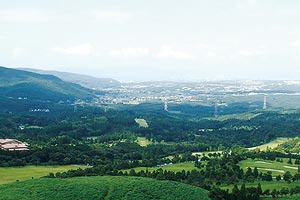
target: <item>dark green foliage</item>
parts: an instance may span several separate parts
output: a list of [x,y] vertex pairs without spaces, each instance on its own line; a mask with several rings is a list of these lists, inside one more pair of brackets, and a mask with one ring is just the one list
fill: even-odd
[[[35,105],[30,109],[38,108],[43,109],[48,108],[49,104],[55,102],[64,101],[68,101],[72,102],[76,99],[89,99],[94,96],[93,91],[76,84],[62,81],[62,80],[54,76],[50,75],[43,75],[35,73],[19,70],[1,67],[0,68],[0,105],[6,102],[5,106],[0,106],[0,112],[6,111],[11,112],[19,111],[21,107],[27,108],[26,104],[31,104]],[[43,101],[44,107],[38,107]],[[19,107],[16,111],[15,107]],[[26,110],[20,110],[24,112]]]
[[283,180],[289,182],[291,181],[292,177],[293,177],[289,171],[288,171],[284,173],[283,176]]
[[149,200],[153,199],[170,200],[176,199],[181,200],[189,199],[194,200],[202,199],[203,200],[208,200],[207,191],[196,187],[180,183],[168,181],[159,181],[152,179],[133,177],[83,177],[79,178],[57,179],[51,179],[45,178],[32,180],[5,185],[0,186],[0,200],[14,200],[18,199],[27,200],[37,199],[42,200],[80,200],[109,199],[138,200],[142,199]]

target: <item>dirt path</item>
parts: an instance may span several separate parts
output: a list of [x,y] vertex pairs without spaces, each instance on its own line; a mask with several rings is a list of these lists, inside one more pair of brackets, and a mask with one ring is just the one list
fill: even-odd
[[286,172],[283,170],[279,170],[267,168],[257,168],[260,170],[272,171],[282,173]]
[[293,169],[297,170],[299,168],[297,167],[285,166],[283,166],[284,168]]

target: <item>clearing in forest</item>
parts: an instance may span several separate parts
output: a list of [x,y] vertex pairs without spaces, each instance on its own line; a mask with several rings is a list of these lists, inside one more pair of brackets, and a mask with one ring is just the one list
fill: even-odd
[[[239,165],[245,172],[249,166],[253,170],[256,166],[258,169],[258,171],[265,173],[268,171],[272,171],[272,176],[282,175],[286,172],[288,171],[294,174],[296,173],[298,169],[298,165],[296,164],[287,164],[288,160],[288,158],[281,158],[282,160],[282,162],[268,160],[248,159],[239,162]],[[294,163],[296,159],[292,159],[292,163]]]
[[137,142],[140,146],[144,147],[147,146],[151,144],[153,144],[153,142],[149,140],[145,137],[137,137],[136,143]]
[[135,118],[135,122],[140,126],[138,127],[148,128],[148,124],[146,120],[141,118]]
[[249,148],[247,149],[251,150],[260,149],[261,151],[265,151],[265,150],[274,148],[281,144],[283,144],[283,143],[288,141],[289,139],[290,138],[280,137],[268,143],[261,145]]

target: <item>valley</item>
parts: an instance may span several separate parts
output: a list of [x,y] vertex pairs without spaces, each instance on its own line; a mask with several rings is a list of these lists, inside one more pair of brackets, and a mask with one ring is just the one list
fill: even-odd
[[[51,75],[41,75],[30,72],[13,70],[11,75],[6,74],[6,83],[2,82],[0,99],[2,108],[0,115],[0,138],[17,140],[26,145],[26,150],[13,151],[4,149],[0,150],[0,160],[1,192],[9,192],[8,187],[16,187],[20,184],[26,188],[28,184],[39,188],[39,184],[47,185],[51,180],[57,184],[73,180],[81,182],[90,181],[98,187],[97,179],[103,179],[113,187],[117,184],[114,179],[125,179],[162,184],[168,181],[174,181],[182,187],[196,187],[205,193],[205,198],[216,199],[236,199],[236,195],[241,195],[243,199],[254,199],[280,197],[286,193],[285,187],[289,193],[298,198],[297,186],[300,179],[298,168],[300,117],[298,106],[297,82],[280,81],[234,82],[219,82],[178,83],[168,82],[122,83],[118,86],[104,87],[98,90],[68,83]],[[150,199],[155,197],[143,197],[151,189],[141,185],[136,196]],[[44,91],[36,88],[41,84],[50,95],[44,96]],[[33,195],[20,193],[18,197],[26,199]],[[184,199],[182,190],[178,190],[178,199]],[[24,91],[35,96],[19,94],[15,91]],[[30,83],[30,87],[20,84],[21,80]],[[98,196],[105,196],[107,191],[103,193],[94,194]],[[133,182],[131,187],[137,187],[138,182]],[[50,195],[44,189],[45,196]],[[262,189],[257,189],[259,182]],[[289,105],[285,103],[289,97]],[[16,96],[11,96],[10,91]],[[15,76],[19,77],[16,82]]]

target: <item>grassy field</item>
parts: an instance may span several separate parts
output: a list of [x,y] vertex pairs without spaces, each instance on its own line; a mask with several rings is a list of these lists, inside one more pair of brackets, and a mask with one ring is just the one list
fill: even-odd
[[[269,189],[271,192],[273,189],[280,190],[284,187],[287,188],[293,188],[297,186],[300,186],[300,182],[296,182],[288,183],[284,181],[270,181],[272,182],[264,181],[256,181],[252,183],[245,183],[246,187],[257,187],[258,183],[260,183],[263,191],[267,189]],[[300,196],[298,195],[288,196],[290,195],[284,196],[279,195],[279,197],[275,199],[290,200],[299,200],[300,198]],[[231,192],[233,187],[235,187],[232,185],[225,185],[220,187],[223,189],[227,189]],[[274,199],[270,196],[262,196],[261,199],[264,200],[272,200]],[[242,184],[243,183],[239,183],[238,186],[240,188]]]
[[148,146],[149,144],[153,144],[153,142],[144,137],[137,137],[137,140],[136,141],[139,145],[145,147],[143,146]]
[[[239,166],[245,171],[249,167],[253,168],[256,167],[259,169],[257,170],[263,172],[272,171],[272,176],[282,175],[286,172],[288,171],[295,175],[296,171],[297,173],[298,165],[292,164],[287,164],[288,159],[287,158],[283,158],[283,162],[272,161],[268,160],[262,160],[254,159],[256,160],[249,159],[239,162]],[[295,160],[293,158],[292,160],[293,164]]]
[[239,114],[234,114],[222,115],[217,118],[210,118],[208,119],[223,121],[230,119],[248,120],[256,117],[260,115],[262,113],[243,113]]
[[30,179],[35,178],[39,178],[43,176],[47,175],[51,172],[54,172],[52,173],[67,171],[71,169],[86,168],[85,166],[66,165],[68,166],[35,166],[15,167],[0,167],[0,184],[5,184],[14,182],[17,180],[21,181]]
[[[276,181],[277,180],[273,181],[255,181],[252,183],[248,183],[250,182],[245,183],[246,187],[257,187],[258,183],[260,183],[263,191],[267,189],[273,190],[274,189],[279,190],[284,187],[288,188],[292,188],[296,186],[300,186],[300,182],[294,182],[288,183],[282,180],[280,181]],[[220,187],[223,189],[229,189],[230,193],[232,191],[233,185],[224,185]],[[243,183],[241,181],[238,185],[239,189]]]
[[135,121],[139,126],[144,128],[148,128],[148,124],[146,120],[144,119],[136,118]]
[[121,177],[98,176],[94,177],[81,177],[61,179],[51,178],[43,178],[14,183],[12,184],[0,185],[0,200],[17,200],[15,199],[30,200],[36,199],[43,200],[89,200],[99,199],[112,200],[116,199],[129,200],[141,200],[139,199],[148,200],[152,199],[171,200],[183,200],[187,199],[192,200],[208,200],[207,191],[198,187],[176,182],[168,181],[159,181],[154,179],[137,177]]
[[[161,168],[164,170],[178,172],[183,170],[188,171],[192,171],[190,170],[197,169],[195,170],[199,169],[194,166],[194,162],[184,162],[182,163],[177,163],[169,165],[157,167],[140,167],[132,168],[137,172],[143,170],[145,171],[147,169],[149,171],[153,171],[158,169]],[[127,170],[123,170],[128,172],[131,170],[129,169]]]
[[282,137],[278,138],[270,142],[259,146],[248,148],[250,150],[259,149],[264,151],[268,148],[274,148],[283,143],[288,141],[290,139],[288,138],[287,138]]

